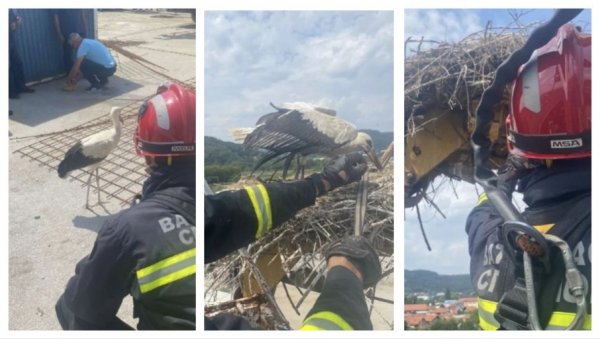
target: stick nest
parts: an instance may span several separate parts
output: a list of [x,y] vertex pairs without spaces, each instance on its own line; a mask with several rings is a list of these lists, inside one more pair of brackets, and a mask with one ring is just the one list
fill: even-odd
[[[405,51],[408,56],[405,61],[405,127],[407,134],[419,126],[419,117],[433,109],[457,110],[474,118],[473,100],[478,101],[485,88],[493,81],[496,69],[511,53],[523,45],[527,37],[527,29],[523,28],[516,29],[506,28],[489,28],[483,31],[469,35],[458,43],[447,43],[408,38],[405,42]],[[434,43],[435,47],[425,50],[421,50],[424,43],[430,44]]]
[[[249,246],[246,250],[235,252],[205,267],[205,279],[207,283],[205,299],[208,305],[205,310],[207,315],[226,313],[239,315],[264,329],[285,328],[285,316],[281,317],[273,316],[275,305],[269,302],[273,296],[273,292],[264,288],[256,293],[267,297],[260,299],[266,308],[261,311],[256,308],[241,308],[238,303],[229,301],[218,303],[215,297],[219,292],[236,290],[243,272],[256,265],[258,256],[266,251],[278,253],[289,281],[293,284],[307,288],[306,293],[311,289],[306,286],[315,286],[318,281],[322,279],[326,267],[323,256],[324,248],[330,243],[354,232],[354,218],[358,183],[353,183],[337,189],[318,199],[314,205],[298,212],[296,216],[273,230]],[[374,171],[369,173],[367,208],[363,234],[370,239],[373,246],[382,257],[386,257],[384,261],[383,270],[393,270],[394,215],[393,210],[393,167],[390,163],[382,172]],[[256,314],[265,311],[270,317],[268,322],[258,320]],[[290,301],[295,309],[303,301]],[[248,181],[231,188],[237,188],[250,184]],[[251,272],[254,276],[262,274],[255,269]],[[297,272],[302,272],[300,280],[291,276],[298,276]]]

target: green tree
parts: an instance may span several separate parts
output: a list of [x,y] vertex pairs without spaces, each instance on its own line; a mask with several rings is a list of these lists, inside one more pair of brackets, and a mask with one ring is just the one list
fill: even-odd
[[455,330],[459,329],[459,323],[455,320],[454,319],[446,320],[438,319],[433,322],[429,329],[432,330]]
[[206,165],[205,168],[205,179],[210,183],[227,182],[231,182],[239,180],[241,175],[242,170],[239,166],[225,165]]
[[460,324],[459,329],[462,330],[480,330],[479,323],[479,318],[478,313],[479,312],[476,311],[469,313],[469,316],[467,320]]
[[404,303],[407,304],[418,304],[416,295],[410,294],[409,295],[405,295],[404,299]]

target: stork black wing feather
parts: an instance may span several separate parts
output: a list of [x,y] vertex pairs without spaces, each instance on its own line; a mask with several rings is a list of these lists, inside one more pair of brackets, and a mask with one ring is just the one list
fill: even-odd
[[81,142],[78,142],[67,151],[64,158],[60,163],[57,170],[60,178],[64,178],[68,173],[74,170],[83,168],[94,164],[100,162],[105,158],[95,158],[83,155],[83,150]]
[[296,110],[270,113],[263,116],[258,120],[256,129],[245,138],[244,143],[245,148],[264,149],[271,152],[263,157],[255,167],[255,170],[265,163],[279,156],[288,156],[292,154],[306,155],[316,153],[326,153],[341,146],[350,140],[347,131],[349,124],[343,121],[331,120],[336,118],[317,112],[306,114]]
[[272,112],[274,113],[269,113],[262,116],[259,119],[256,123],[255,125],[257,126],[261,124],[265,124],[272,120],[276,119],[280,116],[286,112]]
[[270,161],[273,161],[273,164],[276,164],[280,162],[286,158],[288,153],[280,154],[282,153],[275,153],[271,152],[266,155],[262,157],[254,167],[252,171],[253,172],[257,170],[264,164]]

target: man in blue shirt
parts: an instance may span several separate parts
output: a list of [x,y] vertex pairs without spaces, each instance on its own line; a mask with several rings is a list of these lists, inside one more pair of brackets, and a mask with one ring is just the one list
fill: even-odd
[[104,88],[108,82],[108,77],[112,76],[116,71],[116,63],[109,51],[103,44],[96,40],[90,39],[84,39],[77,33],[71,33],[69,37],[69,43],[76,52],[76,59],[68,75],[67,84],[74,85],[77,81],[77,75],[81,72],[84,78],[90,82],[90,87],[86,90],[100,89]]
[[73,57],[74,51],[71,47],[68,41],[68,38],[71,33],[79,33],[81,37],[86,38],[87,36],[87,21],[83,9],[54,9],[52,11],[54,26],[57,36],[59,42],[62,46],[63,50],[63,60],[66,73],[71,70],[73,63]]

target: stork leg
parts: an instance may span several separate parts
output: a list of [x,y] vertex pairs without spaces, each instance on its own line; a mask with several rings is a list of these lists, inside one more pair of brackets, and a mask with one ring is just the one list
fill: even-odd
[[296,166],[295,179],[298,180],[300,175],[300,155],[297,155],[296,160]]
[[286,157],[283,168],[283,172],[282,176],[283,180],[286,180],[287,174],[288,171],[292,160],[294,156],[294,154],[293,153]]
[[99,176],[99,168],[96,168],[95,173],[96,171],[96,177],[97,189],[98,201],[98,205],[102,205],[103,202],[101,201],[100,194]]
[[269,179],[268,178],[268,182],[273,182],[275,176],[278,171],[278,169],[275,169],[272,173]]
[[85,207],[89,209],[89,195],[91,183],[92,176],[94,173],[95,172],[91,171],[87,181],[87,190],[86,199],[86,203]]
[[296,161],[297,159],[297,165],[295,177],[296,180],[304,178],[305,161],[305,157],[302,155],[298,155]]
[[99,205],[103,206],[103,202],[101,199],[100,191],[99,176],[99,168],[95,168],[97,169],[92,170],[88,179],[87,184],[88,186],[86,198],[86,208],[90,209],[89,200],[89,193],[91,185],[91,180],[93,175],[94,176],[95,174],[96,179],[96,183],[97,197],[98,199],[96,204],[90,206],[94,206]]

